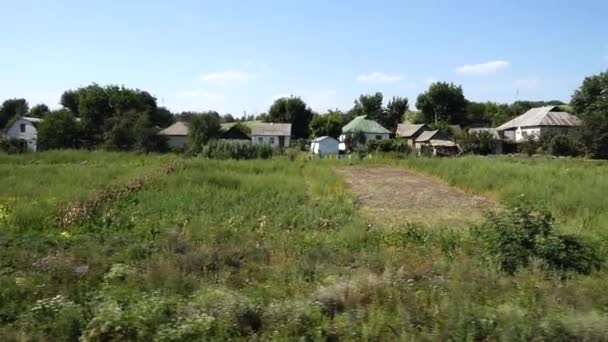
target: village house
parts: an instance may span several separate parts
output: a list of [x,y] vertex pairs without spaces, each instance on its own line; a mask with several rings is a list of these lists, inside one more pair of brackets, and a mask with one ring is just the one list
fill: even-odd
[[39,123],[43,121],[41,118],[27,117],[18,117],[8,124],[5,130],[5,135],[12,138],[20,139],[26,141],[28,149],[31,151],[36,151],[37,149],[38,132],[37,128]]
[[390,131],[379,124],[375,121],[366,119],[366,115],[362,115],[355,118],[342,128],[342,134],[339,138],[339,149],[343,151],[346,150],[346,135],[358,132],[362,132],[365,137],[365,141],[378,140],[386,140],[390,139]]
[[559,133],[568,134],[581,125],[581,121],[575,116],[569,113],[563,111],[557,106],[544,106],[530,109],[525,113],[511,120],[496,128],[501,137],[507,141],[519,143],[529,139],[538,139],[548,133]]
[[288,123],[256,123],[252,128],[251,134],[252,144],[264,144],[269,145],[274,148],[286,148],[290,146],[291,130],[292,125]]
[[310,150],[312,154],[321,156],[334,155],[339,155],[339,141],[332,137],[328,136],[322,136],[314,139],[311,142]]
[[396,136],[398,139],[402,139],[406,141],[409,146],[414,147],[416,139],[424,132],[431,129],[425,124],[419,124],[403,123],[398,125],[396,132]]
[[415,140],[415,148],[419,155],[442,156],[451,156],[459,154],[461,151],[459,146],[448,138],[438,130],[431,131],[425,131]]
[[170,148],[184,148],[187,142],[188,131],[189,131],[187,123],[182,121],[178,121],[166,128],[161,130],[158,134],[167,137],[167,143]]
[[235,122],[231,123],[227,123],[221,124],[222,130],[219,140],[234,142],[241,143],[251,143],[251,137],[248,133],[243,130],[243,126]]

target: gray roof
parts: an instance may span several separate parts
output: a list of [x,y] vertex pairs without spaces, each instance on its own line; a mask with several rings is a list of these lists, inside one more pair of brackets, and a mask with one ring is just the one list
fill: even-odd
[[360,131],[366,133],[386,134],[390,134],[390,131],[385,128],[379,124],[375,121],[371,120],[367,120],[365,115],[363,115],[355,118],[342,128],[343,133]]
[[439,147],[458,147],[458,145],[452,141],[450,140],[432,139],[429,141],[432,146]]
[[410,138],[426,126],[426,124],[414,124],[407,123],[403,124],[398,124],[397,130],[396,131],[396,135],[400,137]]
[[20,118],[28,121],[29,121],[33,123],[38,123],[43,121],[43,119],[41,118],[31,117],[27,117],[24,116]]
[[433,130],[435,131],[426,131],[421,134],[416,140],[416,142],[425,142],[429,141],[440,131],[436,130]]
[[318,137],[312,140],[311,142],[319,142],[327,139],[331,139],[336,141],[338,140],[334,138],[329,136],[321,136],[319,137]]
[[292,124],[288,123],[259,123],[252,126],[251,136],[291,136],[291,130]]
[[158,134],[162,135],[175,136],[187,136],[188,134],[188,127],[187,123],[180,121],[179,121],[160,131]]
[[547,106],[543,107],[532,108],[525,113],[505,123],[496,129],[500,131],[522,127],[547,126],[558,126],[565,127],[572,126],[570,127],[582,125],[580,121],[576,116],[566,112],[561,112],[558,106]]

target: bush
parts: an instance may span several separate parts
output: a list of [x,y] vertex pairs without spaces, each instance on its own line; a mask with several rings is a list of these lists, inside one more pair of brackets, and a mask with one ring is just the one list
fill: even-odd
[[553,218],[549,212],[535,212],[527,208],[516,208],[499,214],[493,213],[489,214],[485,222],[474,230],[476,234],[482,241],[486,253],[496,258],[500,265],[501,269],[509,273],[514,273],[517,269],[528,265],[533,258],[542,259],[549,268],[567,271],[573,271],[586,274],[600,267],[601,261],[598,251],[580,237],[569,235],[556,234],[553,229]]
[[14,138],[0,136],[0,151],[3,151],[9,154],[13,154],[24,153],[28,151],[27,144],[25,140]]
[[214,159],[268,159],[272,157],[273,153],[273,149],[268,145],[255,145],[247,143],[241,143],[222,141],[212,140],[203,148],[202,155],[204,157]]
[[540,142],[536,140],[533,136],[530,136],[526,137],[525,141],[520,144],[519,143],[518,149],[520,153],[524,153],[529,156],[536,154],[541,146]]
[[562,134],[553,136],[549,143],[548,151],[551,155],[558,156],[578,156],[582,154],[583,148],[580,142],[575,138],[569,135]]
[[488,132],[483,132],[467,133],[469,132],[461,134],[457,137],[457,141],[463,150],[464,153],[469,153],[473,154],[486,155],[493,154],[495,150],[497,142],[493,135]]
[[391,153],[398,153],[407,154],[411,153],[411,148],[405,141],[393,139],[391,140],[371,140],[366,143],[366,152],[369,153],[376,152]]

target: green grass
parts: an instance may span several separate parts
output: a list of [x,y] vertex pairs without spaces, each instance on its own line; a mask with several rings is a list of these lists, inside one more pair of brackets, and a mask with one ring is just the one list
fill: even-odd
[[[148,185],[104,204],[82,224],[66,228],[30,226],[9,218],[0,232],[0,340],[167,341],[196,340],[450,340],[603,340],[608,333],[605,312],[608,302],[608,284],[605,270],[586,275],[568,275],[547,271],[536,263],[510,276],[501,272],[481,255],[468,231],[406,225],[389,229],[365,223],[343,183],[332,170],[348,161],[322,160],[309,161],[275,158],[271,160],[227,161],[190,159],[174,173],[151,179]],[[1,157],[3,172],[28,174],[18,179],[20,188],[39,188],[38,192],[13,189],[9,197],[32,202],[30,211],[40,211],[40,219],[55,212],[54,205],[92,195],[109,183],[126,185],[130,178],[157,170],[175,157],[73,152]],[[21,208],[7,215],[24,215]]]
[[596,236],[608,239],[608,176],[608,163],[597,161],[589,161],[578,159],[558,159],[515,157],[470,157],[446,159],[424,158],[411,158],[402,163],[406,166],[443,179],[454,185],[476,192],[489,195],[508,205],[528,203],[539,208],[546,208],[554,214],[564,230]]

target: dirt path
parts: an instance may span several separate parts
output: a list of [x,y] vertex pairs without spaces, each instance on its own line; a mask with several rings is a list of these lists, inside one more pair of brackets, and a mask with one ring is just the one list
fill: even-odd
[[422,176],[412,172],[397,168],[389,167],[345,167],[337,169],[337,173],[343,177],[349,189],[353,192],[364,215],[376,223],[384,225],[400,225],[408,223],[418,223],[430,225],[442,224],[457,226],[462,226],[479,220],[485,210],[490,208],[495,204],[480,196],[475,196],[428,177]]

